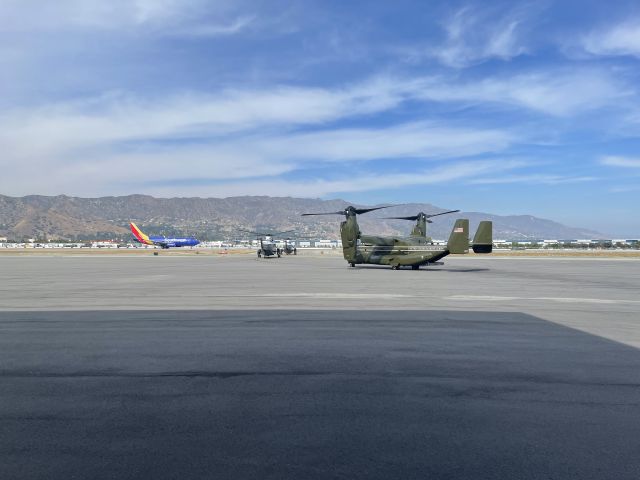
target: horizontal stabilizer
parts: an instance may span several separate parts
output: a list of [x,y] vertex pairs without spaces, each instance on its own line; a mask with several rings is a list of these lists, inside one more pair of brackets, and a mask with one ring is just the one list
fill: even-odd
[[492,251],[493,240],[492,237],[492,221],[481,221],[475,234],[473,241],[472,248],[475,253],[491,253]]

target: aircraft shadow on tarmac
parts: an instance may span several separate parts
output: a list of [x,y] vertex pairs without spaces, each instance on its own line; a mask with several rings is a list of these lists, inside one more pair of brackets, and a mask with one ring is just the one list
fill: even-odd
[[354,310],[0,312],[0,478],[157,478],[420,478],[606,478],[637,479],[640,468],[640,414],[640,352],[634,348],[524,314],[508,312]]
[[481,272],[489,271],[492,269],[488,268],[461,268],[449,267],[439,268],[435,268],[429,269],[430,272],[439,271],[458,273],[462,273]]
[[[417,271],[428,272],[435,272],[439,271],[454,272],[466,273],[471,272],[478,272],[489,271],[491,268],[465,268],[447,267],[440,265],[434,266],[423,266]],[[350,270],[358,270],[362,269],[365,270],[371,269],[376,270],[387,270],[391,268],[387,266],[371,265],[358,265]],[[398,271],[402,272],[406,270],[414,271],[409,268],[402,268]]]

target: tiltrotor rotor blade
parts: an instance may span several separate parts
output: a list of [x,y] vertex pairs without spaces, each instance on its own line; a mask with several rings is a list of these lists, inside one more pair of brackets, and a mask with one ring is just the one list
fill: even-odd
[[415,216],[399,217],[384,217],[384,219],[397,219],[414,221],[418,219],[420,215],[413,215]]
[[353,209],[356,214],[358,215],[381,209],[388,208],[394,205],[388,205],[386,206],[376,207],[372,208],[362,209]]
[[460,212],[459,208],[458,210],[447,211],[439,213],[433,214],[429,214],[425,216],[428,218],[451,213],[455,213]]
[[[434,214],[425,214],[421,212],[416,215],[403,217],[385,217],[385,219],[399,219],[404,220],[415,221],[419,219],[422,215],[426,219],[437,216],[452,213],[458,212],[461,210],[452,210]],[[428,220],[427,221],[429,223],[433,223]]]
[[309,213],[301,214],[301,216],[306,216],[325,215],[342,215],[346,212],[342,211],[337,211],[339,212],[333,212],[315,213]]
[[343,215],[347,216],[351,213],[358,215],[385,208],[388,208],[394,205],[389,205],[385,206],[360,209],[350,206],[346,207],[343,211],[333,212],[312,213],[308,213],[302,214],[302,216],[323,215]]

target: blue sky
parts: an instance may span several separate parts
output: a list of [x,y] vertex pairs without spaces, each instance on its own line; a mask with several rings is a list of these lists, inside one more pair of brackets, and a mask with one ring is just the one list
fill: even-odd
[[276,195],[348,199],[359,203],[428,202],[445,207],[505,214],[532,214],[621,236],[640,236],[640,141],[640,4],[636,1],[459,2],[397,1],[391,2],[151,0],[62,0],[56,1],[4,0],[0,6],[0,193],[95,196],[145,193],[160,196],[195,196]]

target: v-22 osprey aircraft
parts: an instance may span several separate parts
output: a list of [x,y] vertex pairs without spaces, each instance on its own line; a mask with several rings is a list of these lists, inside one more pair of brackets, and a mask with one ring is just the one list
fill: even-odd
[[451,254],[464,254],[469,253],[470,245],[475,253],[492,253],[492,221],[481,221],[471,244],[469,242],[469,219],[457,219],[446,246],[435,246],[426,236],[426,223],[422,226],[422,218],[416,218],[418,222],[417,226],[409,237],[390,237],[362,234],[356,219],[357,215],[384,208],[389,206],[360,209],[350,206],[339,212],[307,213],[302,216],[315,215],[345,215],[345,220],[341,222],[340,227],[344,257],[351,267],[361,264],[368,264],[389,265],[392,269],[397,270],[404,266],[411,267],[414,271],[425,265],[432,264]]

